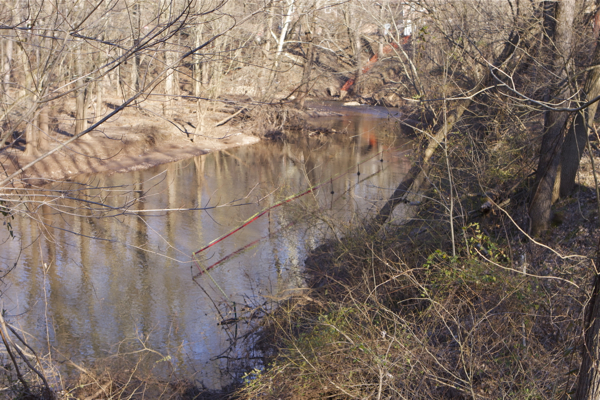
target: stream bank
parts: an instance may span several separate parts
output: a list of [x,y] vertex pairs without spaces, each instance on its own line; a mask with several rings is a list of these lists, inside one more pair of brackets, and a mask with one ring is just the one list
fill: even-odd
[[[34,214],[23,208],[12,223],[12,232],[2,231],[2,269],[17,265],[5,278],[7,319],[40,340],[36,347],[69,368],[54,371],[52,376],[71,382],[84,378],[79,368],[102,368],[103,360],[119,360],[120,365],[140,365],[137,376],[163,381],[187,378],[195,388],[215,389],[240,381],[245,370],[240,365],[259,367],[262,356],[243,339],[263,314],[304,290],[303,261],[321,238],[337,236],[337,229],[332,231],[328,221],[344,221],[348,225],[377,209],[410,164],[410,142],[395,128],[395,116],[383,108],[366,108],[324,104],[314,106],[322,130],[305,130],[303,134],[292,133],[283,140],[265,140],[258,143],[201,155],[177,162],[122,173],[81,174],[66,182],[49,182],[39,189],[29,188],[27,194],[46,196]],[[241,226],[259,212],[264,216],[222,241],[214,241]],[[294,195],[296,199],[264,214],[264,208],[277,204]],[[213,242],[210,248],[191,260],[189,256]],[[84,390],[82,396],[94,395]]]
[[[228,117],[229,113],[214,110],[199,118],[196,102],[185,98],[170,101],[172,111],[165,115],[160,101],[147,100],[142,108],[127,108],[93,131],[35,165],[24,174],[22,178],[28,185],[35,185],[47,181],[58,181],[72,178],[80,174],[125,172],[139,170],[212,152],[256,143],[261,139],[248,125],[244,123],[215,125]],[[49,139],[48,150],[72,137],[73,121],[65,111],[74,107],[67,101],[54,115],[52,129],[53,137]],[[14,146],[4,150],[0,155],[4,167],[3,176],[10,174],[37,158],[42,152],[31,155],[25,155],[21,146]],[[104,103],[108,111],[116,106],[118,99],[110,99]],[[201,127],[198,120],[206,126]]]
[[[465,166],[476,151],[455,152],[448,164],[442,156],[427,173],[432,186],[423,196],[412,219],[401,224],[386,224],[375,234],[363,220],[347,228],[337,237],[316,248],[305,261],[307,290],[265,318],[259,345],[268,356],[265,369],[250,371],[244,385],[232,397],[238,399],[354,398],[369,399],[394,398],[427,399],[520,398],[560,398],[576,391],[576,375],[581,364],[582,335],[581,324],[594,283],[600,233],[598,203],[593,165],[600,165],[600,150],[587,148],[578,177],[578,186],[571,196],[555,203],[552,227],[540,238],[532,239],[526,232],[527,205],[531,170],[519,166],[499,177],[496,170],[482,169],[476,177],[467,175]],[[483,181],[498,189],[480,194]],[[448,185],[448,165],[452,166],[454,185]],[[460,132],[452,140],[463,140]],[[513,157],[519,153],[506,151]]]
[[[54,154],[40,161],[21,176],[25,186],[38,185],[46,181],[56,181],[71,179],[80,174],[126,172],[140,170],[213,152],[258,143],[261,139],[294,141],[305,135],[314,138],[347,133],[344,128],[338,130],[327,128],[331,121],[344,115],[360,113],[360,108],[350,107],[340,107],[343,103],[327,100],[312,100],[307,103],[308,110],[297,109],[293,103],[247,106],[239,99],[231,100],[231,96],[224,104],[198,118],[197,101],[183,97],[175,101],[177,111],[161,117],[161,102],[147,100],[142,109],[126,109],[104,124],[97,130],[91,132]],[[42,155],[41,151],[28,155],[23,152],[24,147],[17,145],[1,151],[0,155],[4,169],[0,176],[8,176]],[[61,120],[60,113],[54,118],[53,135],[47,149],[72,137],[72,119],[65,115]],[[400,129],[399,112],[392,109],[384,112],[391,117],[389,125],[384,128],[388,135]],[[114,107],[113,103],[107,102],[107,108]],[[360,105],[353,101],[352,106]],[[235,107],[227,106],[231,102]]]

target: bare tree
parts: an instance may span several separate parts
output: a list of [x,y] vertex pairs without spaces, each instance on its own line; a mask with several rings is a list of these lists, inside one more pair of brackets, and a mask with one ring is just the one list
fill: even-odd
[[[560,166],[560,197],[566,197],[570,195],[575,184],[575,180],[581,158],[588,141],[588,137],[598,106],[598,102],[594,102],[588,107],[576,113],[573,122],[572,122],[566,135],[561,155]],[[579,104],[584,104],[600,96],[600,47],[597,41],[591,58],[589,70],[581,92]],[[595,20],[594,30],[597,30],[599,20]],[[600,13],[596,12],[596,16],[600,16]]]
[[[551,111],[545,111],[544,134],[541,147],[536,179],[536,187],[533,194],[530,208],[531,226],[532,233],[537,236],[547,228],[550,220],[551,206],[559,196],[560,181],[559,162],[564,139],[562,134],[567,118],[567,114],[563,112]],[[544,2],[544,31],[552,62],[550,69],[554,76],[554,85],[548,89],[545,100],[556,99],[562,102],[568,101],[570,94],[569,87],[566,83],[569,76],[569,67],[571,63],[571,53],[573,42],[573,26],[575,15],[576,0],[562,0],[558,2]]]

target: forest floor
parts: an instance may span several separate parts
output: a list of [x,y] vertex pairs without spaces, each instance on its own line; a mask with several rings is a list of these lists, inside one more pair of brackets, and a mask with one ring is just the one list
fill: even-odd
[[[261,140],[247,123],[234,120],[215,126],[233,114],[220,111],[219,107],[199,111],[195,100],[178,99],[170,101],[167,109],[162,101],[147,100],[141,106],[125,109],[93,131],[39,162],[22,174],[21,179],[29,185],[35,185],[45,181],[68,179],[80,174],[106,172],[111,173],[150,168],[154,166],[229,148],[253,144]],[[70,139],[74,130],[74,115],[64,110],[72,110],[76,107],[67,101],[53,117],[51,129],[55,134],[49,141],[62,143]],[[4,167],[3,176],[7,176],[33,161],[43,153],[25,155],[23,146],[14,146],[0,153],[0,164]],[[108,113],[119,104],[118,100],[108,99],[104,103],[107,109],[99,111],[99,116]],[[199,120],[198,111],[204,114],[202,129],[196,129]],[[164,109],[172,110],[166,116]],[[90,118],[87,125],[91,125],[94,121]],[[46,147],[52,149],[54,145],[50,144]]]

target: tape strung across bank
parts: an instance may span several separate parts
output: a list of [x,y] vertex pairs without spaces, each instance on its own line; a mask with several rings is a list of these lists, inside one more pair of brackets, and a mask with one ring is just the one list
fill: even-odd
[[[324,185],[329,184],[351,173],[353,169],[363,164],[368,162],[377,157],[382,156],[384,151],[383,150],[370,157],[354,166],[350,167],[346,172],[343,172],[334,177],[314,185],[301,192],[297,193],[286,198],[256,213],[250,217],[239,226],[227,233],[211,241],[208,245],[193,253],[193,259],[199,271],[194,277],[195,278],[201,275],[232,257],[253,246],[262,240],[272,235],[273,233],[264,236],[242,247],[216,262],[208,267],[203,267],[199,261],[197,256],[211,247],[226,239],[258,219],[272,210],[312,192]],[[294,224],[293,222],[275,231],[277,232]],[[388,149],[385,151],[390,151],[394,149]]]
[[[194,279],[215,267],[229,259],[234,256],[255,245],[261,241],[271,236],[272,236],[280,231],[288,228],[295,224],[295,222],[290,222],[290,223],[276,230],[276,231],[263,236],[240,248],[229,254],[223,258],[206,268],[202,268],[197,274],[193,276]],[[197,260],[194,261],[198,264]]]

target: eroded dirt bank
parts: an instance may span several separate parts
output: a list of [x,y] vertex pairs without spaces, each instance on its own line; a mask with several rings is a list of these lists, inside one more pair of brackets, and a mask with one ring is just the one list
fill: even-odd
[[[168,115],[162,115],[161,102],[151,101],[144,103],[144,108],[133,108],[124,110],[95,130],[40,161],[21,175],[21,180],[26,184],[38,184],[44,181],[68,179],[80,174],[104,172],[123,172],[142,169],[229,148],[257,143],[260,139],[248,123],[234,120],[215,126],[232,115],[217,108],[205,111],[202,119],[197,116],[198,112],[196,102],[183,99],[170,101],[170,107],[175,110]],[[44,154],[39,151],[35,154],[25,154],[23,145],[5,149],[0,155],[3,167],[2,176],[8,176]],[[49,150],[71,138],[73,130],[73,120],[65,110],[71,109],[67,102],[53,119],[53,136],[48,139],[44,147]],[[114,104],[107,100],[106,105],[109,109]],[[95,121],[89,120],[89,125]]]

